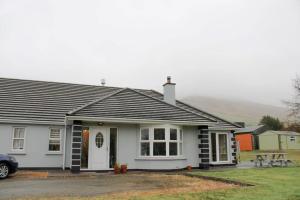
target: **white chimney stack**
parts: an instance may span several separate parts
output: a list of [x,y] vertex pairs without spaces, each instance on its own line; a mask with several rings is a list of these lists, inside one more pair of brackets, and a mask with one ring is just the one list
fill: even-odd
[[168,76],[167,78],[167,82],[163,85],[164,91],[164,101],[170,104],[175,105],[176,105],[175,90],[175,86],[176,84],[171,82],[171,76]]

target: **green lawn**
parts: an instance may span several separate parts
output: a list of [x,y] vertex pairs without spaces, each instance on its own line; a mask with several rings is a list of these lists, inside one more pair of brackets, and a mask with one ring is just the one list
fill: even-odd
[[[244,151],[240,153],[240,160],[243,161],[247,161],[254,160],[255,158],[255,154],[264,152],[268,152],[266,151]],[[284,152],[288,153],[287,158],[287,159],[292,161],[296,164],[300,166],[300,150],[289,150]]]
[[291,167],[289,168],[285,168],[243,169],[233,169],[227,170],[220,172],[196,172],[192,173],[198,175],[196,174],[207,176],[219,177],[234,180],[250,183],[256,185],[249,187],[240,187],[232,189],[217,191],[212,191],[200,193],[175,195],[165,196],[159,196],[148,198],[153,200],[162,199],[170,200],[177,199],[186,199],[209,200],[300,200],[300,167]]

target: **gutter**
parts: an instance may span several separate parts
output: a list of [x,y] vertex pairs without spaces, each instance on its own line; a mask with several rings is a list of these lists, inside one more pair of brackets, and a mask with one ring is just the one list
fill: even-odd
[[93,117],[75,116],[67,116],[65,117],[69,120],[80,120],[98,122],[123,123],[139,123],[148,124],[167,123],[177,125],[188,125],[192,126],[207,125],[214,125],[217,123],[213,122],[201,122],[185,121],[181,121],[163,120],[157,120],[139,119],[133,119],[115,118]]
[[6,119],[1,119],[0,117],[0,123],[18,124],[27,124],[44,125],[64,125],[64,122],[54,121],[44,121],[28,120],[22,120]]

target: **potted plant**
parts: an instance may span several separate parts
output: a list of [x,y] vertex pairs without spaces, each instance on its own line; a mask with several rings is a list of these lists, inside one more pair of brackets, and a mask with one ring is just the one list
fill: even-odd
[[118,163],[115,163],[114,168],[114,172],[115,174],[119,174],[120,172],[120,167]]
[[188,165],[187,168],[188,171],[192,171],[192,166],[190,165]]
[[127,164],[122,164],[121,167],[121,173],[123,174],[127,173]]

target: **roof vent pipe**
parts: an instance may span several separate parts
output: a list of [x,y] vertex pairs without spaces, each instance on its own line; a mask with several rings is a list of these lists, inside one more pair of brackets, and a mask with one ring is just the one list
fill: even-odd
[[170,104],[175,105],[176,105],[175,89],[175,85],[177,84],[171,82],[171,76],[168,76],[167,78],[167,82],[163,85],[164,95],[164,101]]
[[105,86],[106,82],[105,79],[101,79],[101,85],[104,86]]

